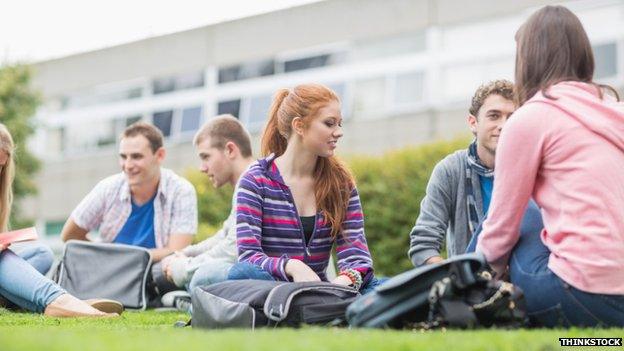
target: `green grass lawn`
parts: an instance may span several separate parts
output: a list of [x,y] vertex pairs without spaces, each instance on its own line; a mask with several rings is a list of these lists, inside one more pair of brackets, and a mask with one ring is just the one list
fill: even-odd
[[[0,309],[0,351],[24,350],[67,351],[100,350],[104,351],[119,350],[142,350],[146,351],[169,350],[293,350],[297,351],[314,350],[444,350],[556,350],[560,349],[558,337],[624,337],[624,329],[519,330],[439,331],[432,332],[375,330],[352,330],[336,328],[311,328],[258,330],[254,332],[247,330],[227,330],[211,331],[172,327],[176,321],[188,319],[186,315],[172,312],[160,313],[152,311],[142,312],[127,312],[120,318],[108,320],[86,319],[55,319],[27,313],[13,313]],[[571,350],[601,350],[596,347],[588,348],[569,348]],[[609,350],[623,350],[612,346]]]

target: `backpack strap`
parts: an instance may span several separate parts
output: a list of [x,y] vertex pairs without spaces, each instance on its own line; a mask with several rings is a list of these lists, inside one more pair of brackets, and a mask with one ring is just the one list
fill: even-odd
[[282,322],[288,315],[290,306],[295,296],[303,292],[312,290],[323,291],[341,291],[354,294],[355,295],[359,294],[358,291],[350,287],[334,284],[327,282],[302,282],[300,283],[290,283],[278,285],[271,290],[265,301],[263,310],[265,315],[271,320],[275,322]]

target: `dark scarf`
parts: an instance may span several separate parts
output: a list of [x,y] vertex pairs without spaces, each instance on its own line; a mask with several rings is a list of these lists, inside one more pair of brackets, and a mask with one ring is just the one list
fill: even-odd
[[472,182],[472,172],[476,172],[479,176],[491,178],[494,174],[494,170],[488,168],[481,163],[477,153],[477,149],[476,140],[468,146],[467,158],[466,175],[465,179],[466,197],[468,213],[468,219],[471,236],[479,225],[480,221],[477,209],[474,190]]

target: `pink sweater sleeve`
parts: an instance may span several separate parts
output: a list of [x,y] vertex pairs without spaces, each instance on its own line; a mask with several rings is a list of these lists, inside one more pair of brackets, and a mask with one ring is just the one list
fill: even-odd
[[547,115],[549,108],[541,104],[528,104],[519,109],[510,119],[503,128],[497,148],[495,163],[495,172],[493,194],[487,219],[484,223],[477,245],[477,250],[483,253],[494,270],[500,274],[504,272],[507,264],[510,252],[518,240],[521,221],[528,202],[532,195],[541,161],[548,120]]

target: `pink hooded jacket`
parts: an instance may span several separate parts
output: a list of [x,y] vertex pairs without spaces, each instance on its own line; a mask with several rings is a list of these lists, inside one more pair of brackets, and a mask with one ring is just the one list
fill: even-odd
[[548,99],[539,92],[517,110],[504,127],[497,147],[494,189],[489,214],[479,239],[477,247],[497,271],[502,271],[506,265],[511,251],[518,240],[520,223],[529,198],[533,197],[541,209],[545,226],[540,238],[551,251],[548,266],[558,277],[584,292],[611,294],[624,294],[624,105],[605,95],[602,100],[593,85],[577,82],[562,82],[551,87],[547,92],[557,100]]

